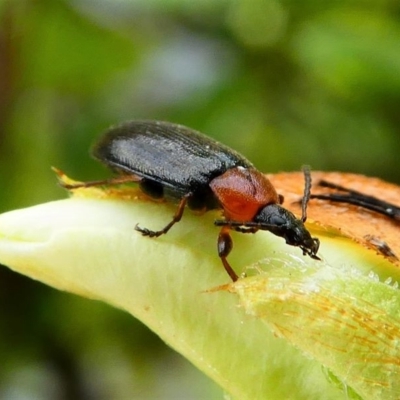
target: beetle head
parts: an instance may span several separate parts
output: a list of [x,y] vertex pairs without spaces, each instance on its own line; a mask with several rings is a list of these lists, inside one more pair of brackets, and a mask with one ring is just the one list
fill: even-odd
[[289,211],[277,204],[269,204],[260,210],[254,219],[254,223],[256,223],[260,230],[266,230],[280,237],[284,238],[287,244],[300,247],[304,255],[308,255],[314,259],[321,260],[317,255],[320,243],[318,238],[312,238],[309,232],[304,225],[303,221],[297,218]]

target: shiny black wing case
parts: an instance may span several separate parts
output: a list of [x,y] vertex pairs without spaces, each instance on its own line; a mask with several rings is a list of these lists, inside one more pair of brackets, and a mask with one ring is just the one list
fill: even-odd
[[114,170],[127,173],[132,173],[138,176],[160,184],[178,197],[190,192],[196,193],[205,189],[213,178],[222,174],[228,169],[239,166],[252,169],[252,164],[240,154],[226,146],[196,131],[181,125],[159,121],[138,120],[127,122],[115,127],[110,128],[91,150],[94,157]]

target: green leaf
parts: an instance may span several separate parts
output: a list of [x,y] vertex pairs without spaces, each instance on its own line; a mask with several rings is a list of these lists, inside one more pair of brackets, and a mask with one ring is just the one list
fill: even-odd
[[321,262],[304,257],[299,249],[287,246],[283,240],[265,232],[249,235],[233,234],[234,248],[229,260],[238,273],[247,266],[247,277],[232,285],[219,260],[216,249],[217,229],[212,225],[217,213],[207,213],[200,217],[186,210],[183,220],[166,235],[156,239],[144,238],[134,230],[135,224],[157,230],[169,222],[175,207],[136,199],[81,197],[76,196],[71,199],[49,203],[0,215],[0,262],[19,272],[59,289],[106,302],[127,311],[145,323],[170,345],[217,382],[235,399],[304,399],[377,398],[394,399],[399,397],[400,389],[397,377],[399,372],[399,293],[395,286],[380,282],[373,270],[385,264],[385,271],[396,281],[398,273],[373,253],[330,231],[319,230],[317,234],[321,240]]

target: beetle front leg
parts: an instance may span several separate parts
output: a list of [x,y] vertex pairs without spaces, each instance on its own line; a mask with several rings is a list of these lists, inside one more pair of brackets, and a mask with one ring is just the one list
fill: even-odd
[[175,224],[181,220],[184,210],[188,200],[192,195],[192,193],[187,193],[181,200],[179,204],[176,212],[173,217],[172,221],[167,224],[164,228],[158,231],[154,231],[150,230],[147,228],[142,228],[138,226],[138,223],[135,227],[135,230],[139,231],[143,236],[147,236],[152,238],[154,237],[158,237],[162,235],[167,233],[172,227]]
[[256,233],[259,229],[256,227],[248,227],[250,228],[242,227],[233,227],[234,230],[241,233]]
[[246,226],[248,223],[241,221],[218,220],[217,220],[213,223],[217,226],[224,226],[229,227],[229,228],[241,233],[255,233],[259,230],[259,226]]
[[218,254],[221,260],[226,271],[231,278],[233,282],[237,281],[238,277],[228,262],[226,258],[229,254],[233,248],[233,244],[232,239],[229,233],[229,227],[224,226],[221,230],[218,237]]

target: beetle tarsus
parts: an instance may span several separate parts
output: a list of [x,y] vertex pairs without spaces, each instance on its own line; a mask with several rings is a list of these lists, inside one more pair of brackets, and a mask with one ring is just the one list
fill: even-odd
[[172,227],[174,224],[178,223],[181,219],[186,205],[189,198],[192,194],[188,192],[181,200],[179,204],[176,212],[174,215],[172,220],[162,229],[158,231],[154,231],[147,228],[141,228],[137,223],[134,229],[140,232],[144,236],[150,237],[151,238],[158,237],[162,235],[167,233]]
[[157,237],[165,233],[163,230],[159,231],[153,231],[147,228],[141,228],[138,224],[135,226],[135,230],[139,232],[144,236],[151,237]]

